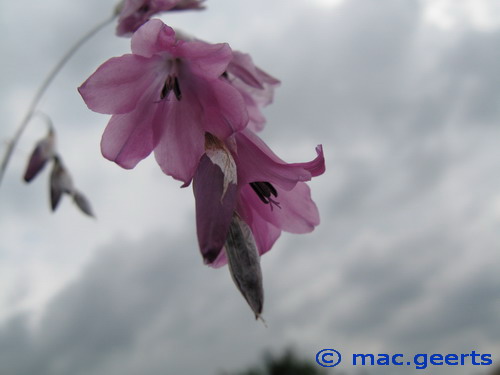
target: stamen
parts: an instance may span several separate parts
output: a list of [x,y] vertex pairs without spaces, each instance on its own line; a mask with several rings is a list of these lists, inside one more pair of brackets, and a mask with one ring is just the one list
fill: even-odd
[[266,204],[271,204],[271,210],[273,205],[275,205],[279,208],[281,208],[278,201],[275,201],[271,196],[277,197],[278,193],[272,184],[268,182],[253,182],[249,184],[262,202]]
[[273,185],[268,182],[264,182],[264,183],[269,189],[271,193],[275,198],[276,196],[277,198],[278,194],[276,190]]
[[163,86],[161,91],[160,98],[162,100],[169,94],[170,90],[168,84],[168,78],[170,78],[170,76],[169,76]]
[[174,77],[174,81],[173,90],[177,100],[180,101],[182,97],[182,96],[179,84],[178,79],[177,77]]
[[162,88],[160,95],[160,100],[162,100],[167,97],[172,90],[173,90],[175,96],[178,101],[180,101],[182,97],[182,95],[178,79],[176,76],[172,77],[173,76],[169,75],[166,80]]

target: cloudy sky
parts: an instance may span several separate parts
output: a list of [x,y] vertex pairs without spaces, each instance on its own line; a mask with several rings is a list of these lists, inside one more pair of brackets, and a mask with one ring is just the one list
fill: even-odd
[[[53,375],[212,374],[239,369],[258,361],[264,349],[279,351],[291,345],[310,361],[321,348],[336,348],[348,357],[352,353],[491,353],[495,364],[500,365],[500,146],[500,4],[494,0],[368,0],[253,1],[207,0],[206,12],[168,14],[162,18],[169,24],[211,42],[229,42],[234,49],[251,53],[256,63],[282,81],[273,105],[266,109],[267,127],[261,136],[287,162],[312,160],[316,144],[324,144],[328,171],[310,184],[323,221],[311,235],[284,235],[262,260],[266,298],[264,314],[268,327],[257,321],[231,281],[227,268],[215,270],[203,265],[196,245],[192,192],[162,173],[151,157],[129,172],[102,158],[98,144],[108,117],[88,111],[75,89],[106,59],[129,52],[129,40],[114,37],[114,26],[108,26],[78,52],[51,87],[39,108],[50,115],[58,130],[58,148],[77,185],[90,199],[98,219],[83,217],[69,200],[64,200],[55,215],[48,210],[48,170],[28,187],[20,180],[33,144],[47,131],[41,118],[34,119],[20,142],[0,189],[0,373],[10,375]],[[115,4],[109,0],[49,0],[42,2],[0,2],[0,148],[1,154],[42,78],[79,36],[108,16]],[[483,374],[492,369],[470,366],[434,367],[427,374]],[[411,367],[367,368],[369,374],[412,374],[424,372]],[[344,363],[340,368],[351,375],[361,369]]]

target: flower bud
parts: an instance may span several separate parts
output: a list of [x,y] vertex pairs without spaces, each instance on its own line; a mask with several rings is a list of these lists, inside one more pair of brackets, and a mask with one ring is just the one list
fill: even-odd
[[74,188],[71,176],[69,174],[62,164],[58,156],[54,157],[54,163],[51,174],[50,179],[50,189],[51,205],[52,211],[55,211],[60,201],[62,194],[64,193],[72,195],[74,194]]
[[52,128],[51,128],[46,136],[42,140],[38,141],[30,157],[24,176],[24,181],[28,183],[32,181],[45,166],[48,160],[49,160],[54,156],[55,148],[55,134]]

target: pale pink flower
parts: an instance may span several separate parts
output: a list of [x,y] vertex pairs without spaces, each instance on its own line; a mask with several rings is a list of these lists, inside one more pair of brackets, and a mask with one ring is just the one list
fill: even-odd
[[123,36],[130,35],[145,23],[154,15],[162,12],[171,11],[193,9],[204,9],[202,2],[205,0],[125,0],[119,5],[117,10],[118,14],[118,24],[116,30],[116,34],[119,36]]
[[205,132],[210,133],[223,140],[246,126],[249,120],[245,102],[239,91],[222,77],[233,56],[228,44],[209,44],[204,42],[178,40],[173,29],[155,19],[148,22],[135,33],[131,41],[132,53],[110,59],[98,68],[80,87],[79,91],[89,108],[94,111],[113,115],[103,135],[100,149],[106,158],[129,170],[154,150],[157,162],[165,173],[189,185],[201,157],[205,152]]
[[212,147],[219,149],[219,157],[211,157],[208,152],[202,159],[193,180],[193,186],[196,202],[197,230],[200,249],[205,262],[215,267],[219,267],[227,262],[226,254],[222,249],[226,240],[233,213],[240,218],[250,227],[260,256],[269,250],[282,232],[303,233],[311,232],[319,223],[318,209],[312,200],[310,190],[305,182],[325,172],[323,151],[321,146],[316,147],[317,157],[309,162],[288,164],[275,155],[269,147],[255,134],[248,129],[234,135],[221,146],[215,142]]

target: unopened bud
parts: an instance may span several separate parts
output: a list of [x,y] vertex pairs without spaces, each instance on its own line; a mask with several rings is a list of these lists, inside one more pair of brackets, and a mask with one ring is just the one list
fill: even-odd
[[45,166],[48,160],[49,160],[54,156],[55,148],[55,136],[54,132],[51,128],[47,134],[42,140],[38,141],[31,155],[25,172],[24,177],[25,182],[31,182]]

